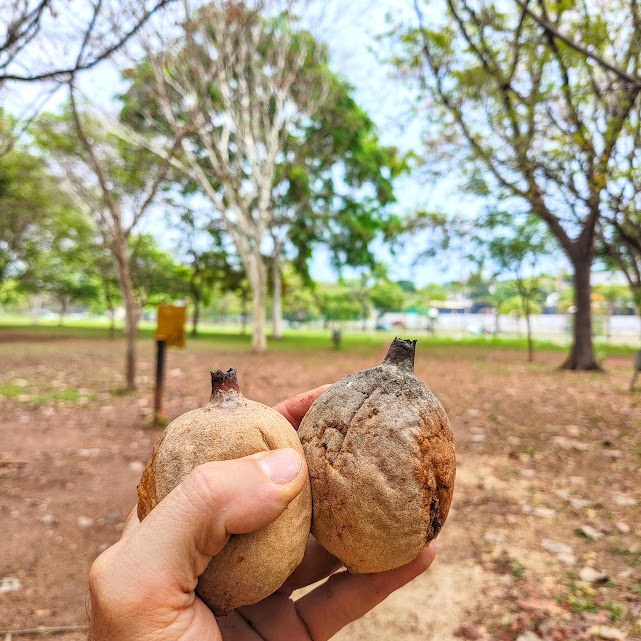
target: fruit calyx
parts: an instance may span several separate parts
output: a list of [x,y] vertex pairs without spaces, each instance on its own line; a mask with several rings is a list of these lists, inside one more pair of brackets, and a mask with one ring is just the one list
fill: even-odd
[[384,365],[391,365],[408,369],[412,371],[414,370],[414,365],[416,340],[406,340],[396,337],[392,343],[383,362]]
[[230,400],[241,396],[237,378],[237,369],[231,368],[225,372],[221,370],[210,371],[212,391],[209,403],[219,403],[226,400]]

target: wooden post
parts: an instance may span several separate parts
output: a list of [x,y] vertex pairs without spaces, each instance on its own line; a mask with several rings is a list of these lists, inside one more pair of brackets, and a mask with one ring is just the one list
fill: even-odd
[[629,389],[632,393],[638,375],[641,370],[641,350],[637,350],[635,354],[634,369],[634,374]]
[[164,414],[162,406],[162,400],[164,381],[165,366],[166,344],[165,340],[156,340],[156,381],[154,405],[154,424],[157,425],[161,423],[164,419]]

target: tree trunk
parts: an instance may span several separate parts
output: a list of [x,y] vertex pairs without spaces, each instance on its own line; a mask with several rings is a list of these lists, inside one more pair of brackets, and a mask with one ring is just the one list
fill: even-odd
[[196,338],[198,331],[198,326],[200,310],[200,297],[194,293],[194,312],[192,322],[192,328],[191,335]]
[[495,335],[499,337],[500,329],[500,315],[498,307],[497,306],[495,317]]
[[282,301],[282,279],[279,256],[272,259],[272,279],[273,284],[272,301],[272,337],[275,339],[281,339],[283,336],[283,324]]
[[250,257],[246,266],[247,275],[252,291],[253,298],[252,305],[253,324],[252,343],[252,351],[257,352],[264,352],[267,348],[266,321],[266,270],[263,258],[259,251],[255,251]]
[[241,334],[245,335],[247,331],[248,307],[248,294],[246,293],[242,295],[241,324]]
[[252,312],[253,318],[252,351],[257,352],[264,352],[267,348],[266,321],[266,293],[264,283],[261,287],[257,287],[253,292],[253,299]]
[[63,325],[64,320],[67,310],[68,305],[68,301],[66,297],[61,298],[61,311],[60,315],[59,326]]
[[526,304],[527,310],[525,315],[526,321],[527,334],[528,352],[528,361],[531,362],[534,360],[533,355],[533,344],[531,328],[531,322],[529,310],[529,305]]
[[109,338],[112,342],[115,338],[115,314],[113,309],[109,309],[110,315],[109,337]]
[[125,322],[127,343],[126,354],[126,390],[131,391],[136,389],[135,377],[136,365],[136,344],[138,324],[138,316],[134,297],[129,264],[129,256],[126,238],[116,238],[112,244],[118,270],[118,278],[123,299],[125,304],[126,316]]
[[578,370],[597,370],[601,369],[595,358],[592,333],[591,302],[591,258],[583,258],[573,261],[574,271],[575,301],[576,310],[574,316],[573,339],[572,349],[562,367],[563,369]]

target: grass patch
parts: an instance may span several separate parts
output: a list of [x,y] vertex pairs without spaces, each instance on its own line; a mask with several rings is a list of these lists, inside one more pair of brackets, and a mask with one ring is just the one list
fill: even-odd
[[620,547],[614,547],[610,549],[612,553],[621,556],[626,557],[627,562],[634,566],[641,566],[641,551],[634,551],[626,548]]
[[54,388],[35,395],[30,395],[30,386],[10,381],[0,386],[0,396],[7,398],[15,398],[22,397],[19,400],[32,405],[39,406],[52,402],[64,402],[75,403],[82,399],[93,400],[97,400],[98,396],[94,394],[82,393],[74,388]]
[[[365,352],[388,345],[395,336],[418,338],[421,346],[426,349],[459,347],[470,348],[527,351],[527,338],[513,336],[506,337],[487,335],[461,337],[425,335],[422,330],[407,330],[401,329],[397,332],[355,333],[344,331],[340,350],[333,350],[330,329],[295,329],[287,328],[282,339],[268,341],[270,349],[275,351],[300,350],[348,351]],[[66,337],[109,340],[109,322],[105,319],[67,319],[61,327],[58,320],[41,320],[37,326],[30,317],[0,316],[0,334],[4,331],[17,333],[16,340],[28,341],[30,336]],[[216,347],[243,349],[251,349],[251,334],[241,334],[238,326],[224,326],[203,323],[199,327],[199,335],[194,337],[187,331],[187,342],[207,342]],[[595,348],[601,357],[613,355],[632,355],[637,348],[633,346],[595,342]],[[548,352],[568,352],[568,345],[548,340],[534,340],[535,351]],[[155,335],[155,321],[141,321],[139,328],[139,339],[152,340]],[[116,336],[119,341],[123,338],[123,323],[119,321],[116,325]]]
[[601,609],[590,596],[585,599],[582,599],[575,595],[570,595],[567,600],[570,610],[574,613],[588,612],[595,614]]
[[0,396],[7,398],[14,398],[22,394],[26,394],[27,386],[17,384],[15,381],[9,381],[0,386]]
[[50,392],[30,397],[28,402],[37,406],[52,402],[66,402],[73,403],[77,402],[81,399],[93,400],[97,400],[97,396],[93,394],[86,394],[80,393],[76,388],[67,388],[59,390],[54,390]]

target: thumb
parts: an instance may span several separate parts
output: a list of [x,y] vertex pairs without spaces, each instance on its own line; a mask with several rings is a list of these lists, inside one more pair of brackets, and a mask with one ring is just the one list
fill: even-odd
[[144,581],[149,588],[156,585],[164,591],[170,584],[184,593],[195,589],[198,576],[204,571],[210,560],[225,546],[230,534],[252,533],[274,521],[302,489],[307,479],[307,468],[303,457],[294,449],[288,448],[229,461],[211,462],[197,467],[149,513],[132,534],[128,541],[137,550],[129,558],[138,559],[135,569],[138,581]]

